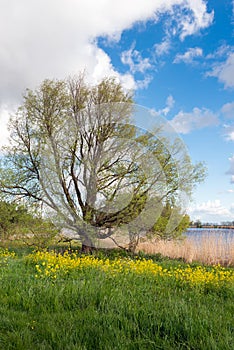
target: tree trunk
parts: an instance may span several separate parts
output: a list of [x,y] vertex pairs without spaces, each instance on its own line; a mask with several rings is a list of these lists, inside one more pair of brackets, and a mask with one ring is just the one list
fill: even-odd
[[81,252],[87,254],[91,254],[94,248],[95,247],[89,246],[91,245],[87,245],[83,243],[82,244]]
[[139,234],[137,233],[129,232],[129,240],[128,249],[130,252],[135,253],[135,251],[139,241]]
[[82,241],[82,247],[81,249],[82,253],[89,254],[93,253],[92,252],[95,248],[90,238],[86,236]]

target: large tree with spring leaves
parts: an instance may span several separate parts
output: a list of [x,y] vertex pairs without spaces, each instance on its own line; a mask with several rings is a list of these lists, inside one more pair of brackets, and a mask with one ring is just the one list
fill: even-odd
[[157,126],[153,133],[137,128],[131,119],[135,108],[131,95],[117,82],[111,78],[105,79],[95,86],[88,86],[81,74],[80,77],[61,81],[45,80],[36,91],[27,90],[22,105],[10,119],[9,126],[11,132],[10,145],[5,149],[0,170],[0,190],[8,197],[26,198],[30,201],[39,201],[43,203],[44,213],[55,221],[57,225],[72,230],[81,241],[84,249],[95,245],[95,240],[111,237],[116,228],[127,228],[132,235],[138,230],[147,230],[153,226],[155,218],[159,217],[165,201],[177,198],[180,191],[190,193],[196,183],[202,180],[204,173],[202,165],[193,166],[188,156],[184,154],[179,158],[175,156],[181,151],[181,142],[177,139],[170,147],[163,136],[157,137],[161,131]]

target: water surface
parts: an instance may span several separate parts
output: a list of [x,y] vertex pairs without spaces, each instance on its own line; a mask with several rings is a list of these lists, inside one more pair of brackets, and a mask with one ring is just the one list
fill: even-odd
[[214,238],[218,242],[222,241],[226,243],[234,243],[234,229],[226,229],[220,228],[222,229],[216,228],[209,228],[211,229],[205,228],[190,228],[185,232],[186,237],[191,238],[195,240],[200,241],[204,239],[212,239],[213,242]]

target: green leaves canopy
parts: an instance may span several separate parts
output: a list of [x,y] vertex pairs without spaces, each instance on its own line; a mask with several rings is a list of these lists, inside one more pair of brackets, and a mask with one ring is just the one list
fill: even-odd
[[[63,227],[74,230],[84,243],[91,244],[93,238],[105,238],[111,235],[114,229],[133,222],[133,226],[140,225],[140,229],[152,225],[149,215],[152,211],[152,203],[161,209],[168,198],[172,202],[177,200],[181,193],[190,194],[195,184],[204,178],[204,167],[200,164],[193,167],[180,139],[176,139],[170,145],[158,126],[155,132],[144,131],[136,127],[132,119],[135,107],[130,94],[124,91],[121,85],[113,79],[105,79],[97,86],[89,86],[85,83],[84,76],[80,77],[63,81],[45,80],[36,91],[27,90],[22,105],[11,119],[9,125],[11,132],[11,144],[5,151],[0,171],[0,189],[8,197],[25,197],[30,201],[42,201],[47,214]],[[143,214],[147,205],[149,210]]]

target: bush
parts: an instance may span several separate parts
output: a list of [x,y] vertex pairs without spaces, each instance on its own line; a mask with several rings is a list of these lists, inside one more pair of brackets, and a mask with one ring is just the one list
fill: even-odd
[[14,202],[0,201],[0,242],[8,242],[13,240],[19,241],[29,246],[32,246],[39,249],[48,247],[48,246],[56,235],[57,235],[58,231],[52,223],[48,220],[43,219],[35,208],[34,212],[30,212],[28,208],[24,205]]

